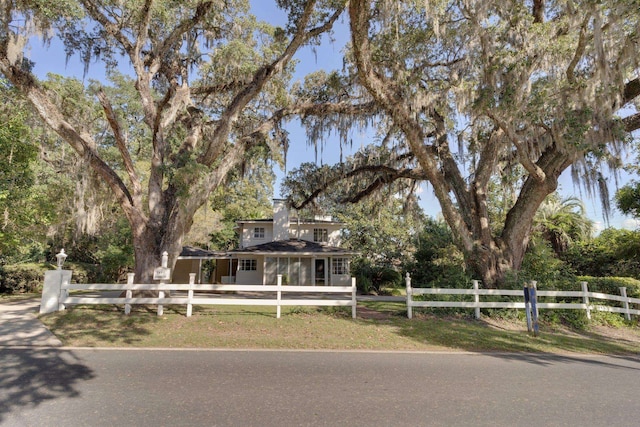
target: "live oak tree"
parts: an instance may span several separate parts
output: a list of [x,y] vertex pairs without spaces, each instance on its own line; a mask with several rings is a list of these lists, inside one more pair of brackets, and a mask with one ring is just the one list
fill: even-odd
[[[640,220],[640,182],[636,179],[632,179],[632,181],[619,189],[615,195],[615,199],[616,207],[623,213],[631,216],[637,220]],[[640,141],[636,141],[636,157],[632,163],[626,166],[627,171],[636,175],[640,175]]]
[[[428,181],[439,203],[445,220],[470,270],[488,286],[496,286],[508,272],[520,270],[536,212],[547,196],[557,190],[559,176],[570,167],[575,179],[583,183],[588,192],[602,190],[607,201],[604,173],[619,166],[619,156],[632,132],[640,127],[640,114],[635,110],[624,118],[617,117],[621,109],[632,104],[639,96],[640,18],[638,1],[616,0],[601,2],[575,0],[491,1],[471,2],[458,0],[414,1],[350,0],[349,5],[351,44],[344,73],[335,73],[307,81],[308,87],[299,93],[301,104],[317,104],[304,111],[310,135],[320,138],[337,122],[376,129],[380,142],[378,155],[365,156],[335,168],[311,171],[306,181],[314,186],[292,193],[291,204],[302,206],[337,184],[342,201],[355,201],[387,185],[411,186],[413,182]],[[498,223],[489,196],[496,182],[506,190],[504,214]]]
[[[299,49],[330,29],[344,7],[344,1],[318,0],[279,0],[278,5],[288,11],[289,21],[286,30],[258,22],[249,13],[247,0],[76,0],[27,1],[1,0],[2,16],[0,23],[0,71],[31,104],[42,120],[82,157],[111,190],[131,227],[137,280],[148,283],[163,251],[168,251],[173,261],[180,251],[183,237],[192,226],[194,213],[207,201],[212,191],[223,183],[227,174],[239,167],[255,148],[267,147],[276,158],[286,140],[272,113],[287,104],[287,84],[292,68],[292,57]],[[32,73],[32,64],[24,53],[29,44],[39,39],[46,45],[54,38],[63,40],[67,55],[79,55],[87,68],[99,60],[110,74],[119,70],[133,77],[132,85],[142,112],[139,116],[128,113],[126,104],[119,104],[101,84],[94,84],[85,93],[100,104],[99,114],[67,114],[69,102],[44,85]],[[142,162],[138,151],[140,138],[145,139],[147,157]],[[114,152],[118,158],[106,157]]]
[[27,119],[28,115],[24,107],[12,102],[13,96],[11,88],[7,87],[5,80],[0,82],[0,160],[0,215],[0,262],[4,262],[6,257],[14,256],[19,250],[19,246],[24,243],[23,238],[25,228],[29,228],[33,215],[29,201],[33,199],[32,190],[35,184],[34,167],[38,153],[37,146],[29,140],[30,132]]

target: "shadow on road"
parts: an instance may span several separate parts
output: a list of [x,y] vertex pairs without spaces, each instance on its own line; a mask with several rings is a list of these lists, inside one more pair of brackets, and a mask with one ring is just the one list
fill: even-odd
[[607,355],[606,360],[602,358],[598,358],[588,355],[577,355],[537,354],[499,353],[493,354],[489,353],[491,356],[510,361],[525,362],[541,366],[555,366],[561,363],[578,363],[586,365],[611,368],[616,369],[623,369],[635,371],[640,371],[640,358],[634,356],[612,355]]
[[77,386],[80,382],[90,380],[95,376],[92,370],[86,366],[70,351],[53,348],[17,348],[5,347],[0,349],[0,412],[0,424],[12,412],[36,407],[48,401],[63,397],[76,397],[80,395]]

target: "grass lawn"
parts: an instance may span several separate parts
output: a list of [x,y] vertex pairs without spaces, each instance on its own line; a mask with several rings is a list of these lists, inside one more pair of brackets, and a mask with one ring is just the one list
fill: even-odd
[[282,318],[276,319],[274,307],[240,306],[194,306],[193,317],[186,317],[184,306],[165,306],[164,316],[158,317],[154,308],[134,307],[130,316],[124,315],[122,307],[108,306],[76,306],[65,311],[40,316],[41,321],[67,346],[98,347],[129,347],[287,349],[430,351],[517,352],[628,354],[640,354],[640,329],[637,324],[616,328],[593,325],[581,330],[572,330],[553,324],[541,324],[541,334],[537,338],[527,333],[525,321],[519,319],[503,320],[487,317],[480,321],[465,317],[453,316],[437,316],[416,310],[413,320],[407,319],[404,304],[384,303],[362,303],[358,308],[358,319],[352,319],[350,309],[282,308]]

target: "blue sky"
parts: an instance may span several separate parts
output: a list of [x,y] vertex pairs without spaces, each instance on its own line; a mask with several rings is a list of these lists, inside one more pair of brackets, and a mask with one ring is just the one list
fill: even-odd
[[[294,79],[302,80],[307,73],[321,69],[330,70],[342,68],[342,51],[349,37],[346,19],[344,18],[338,21],[334,29],[333,42],[325,35],[321,45],[313,49],[308,47],[301,50],[295,57],[299,62]],[[67,63],[61,44],[54,41],[48,49],[43,48],[38,41],[31,46],[31,59],[36,62],[35,73],[42,78],[49,72],[67,76],[74,76],[78,78],[104,80],[104,70],[97,64],[90,67],[88,76],[83,77],[83,67],[77,57],[71,57]],[[286,127],[290,133],[291,145],[287,160],[287,170],[292,170],[304,162],[321,162],[325,164],[333,164],[339,162],[340,154],[338,137],[329,138],[325,146],[316,153],[316,149],[308,144],[305,132],[296,119]],[[561,176],[560,189],[562,196],[575,196],[583,200],[587,209],[588,216],[602,227],[602,215],[600,199],[588,199],[586,193],[573,185],[569,172],[568,170]],[[286,15],[275,7],[275,1],[259,0],[252,0],[252,11],[258,18],[274,24],[285,25]],[[434,217],[438,215],[440,208],[428,185],[424,185],[420,195],[421,205],[426,213]],[[639,225],[638,222],[614,212],[610,218],[610,225],[617,228],[632,228]],[[355,133],[351,135],[353,151],[369,143],[370,138],[366,133]],[[276,170],[277,183],[274,196],[279,197],[279,185],[284,175],[284,171]],[[614,179],[610,178],[609,184],[611,195],[616,191]],[[620,186],[630,178],[623,174]],[[351,152],[346,148],[342,155],[347,155]]]

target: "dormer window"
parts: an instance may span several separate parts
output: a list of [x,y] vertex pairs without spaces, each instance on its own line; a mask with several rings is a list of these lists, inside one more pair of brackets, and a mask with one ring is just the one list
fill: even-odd
[[324,228],[314,228],[314,242],[321,243],[327,243],[328,241],[328,229]]
[[265,237],[265,228],[263,227],[255,227],[254,230],[253,237],[256,239],[264,239]]

